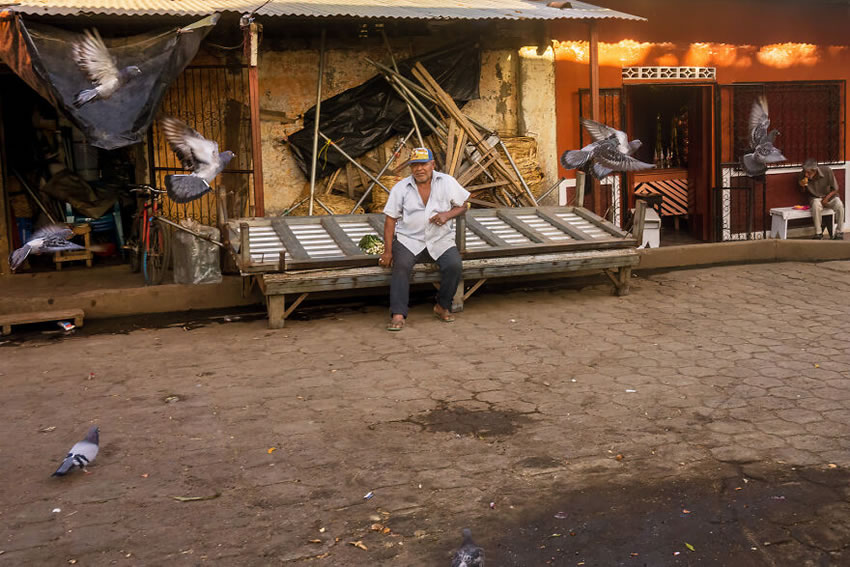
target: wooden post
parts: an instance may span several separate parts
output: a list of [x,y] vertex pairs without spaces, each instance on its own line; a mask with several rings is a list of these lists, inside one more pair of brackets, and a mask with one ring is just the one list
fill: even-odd
[[645,201],[641,199],[636,201],[634,216],[632,233],[637,242],[636,246],[640,247],[643,243],[643,237],[646,214],[646,209],[647,205]]
[[582,171],[576,171],[576,195],[575,206],[580,207],[584,206],[585,189],[586,177],[586,173]]
[[285,295],[281,294],[277,294],[275,295],[267,295],[266,297],[268,320],[268,327],[272,329],[280,329],[285,327]]
[[600,105],[599,96],[599,73],[598,50],[598,34],[597,23],[592,19],[589,24],[589,30],[590,34],[589,43],[590,84],[591,98],[591,118],[596,121],[599,121],[599,109]]
[[251,265],[250,244],[250,228],[248,223],[242,222],[240,225],[240,250],[241,264],[240,268],[244,269]]
[[251,124],[252,148],[252,164],[254,187],[254,216],[260,217],[264,216],[264,194],[262,160],[262,137],[260,121],[260,111],[258,73],[258,37],[262,27],[258,24],[251,22],[245,31],[245,47],[249,65],[248,75],[249,81],[249,100]]
[[[589,24],[589,56],[590,78],[591,118],[595,121],[600,121],[599,77],[598,42],[598,30],[596,21],[591,20]],[[592,201],[592,207],[597,214],[601,214],[598,196],[600,189],[600,182],[591,176],[590,193],[590,197]]]
[[[0,275],[10,275],[11,271],[7,260],[11,252],[10,230],[11,208],[8,204],[6,192],[6,157],[2,125],[0,127]],[[2,116],[2,106],[0,105],[0,116]],[[0,96],[0,104],[2,100]]]

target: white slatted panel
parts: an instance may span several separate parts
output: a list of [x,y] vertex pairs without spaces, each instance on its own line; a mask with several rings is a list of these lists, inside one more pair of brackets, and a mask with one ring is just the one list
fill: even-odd
[[471,229],[467,228],[466,233],[466,248],[469,250],[487,248],[491,247],[487,243],[479,238]]
[[572,240],[572,238],[550,223],[533,214],[516,215],[522,222],[553,241],[561,241]]
[[377,233],[377,231],[367,222],[340,222],[339,225],[342,229],[352,240],[356,246],[364,235],[376,235],[383,239],[383,235]]
[[478,216],[476,219],[480,224],[505,241],[510,244],[529,244],[533,242],[506,223],[495,216],[491,217]]
[[582,217],[572,212],[567,212],[565,213],[556,213],[557,216],[571,225],[589,235],[594,239],[605,239],[613,237],[608,233]]
[[322,225],[307,225],[291,224],[290,228],[310,258],[320,258],[332,256],[345,256],[339,248],[335,242]]
[[[251,259],[252,263],[272,263],[277,264],[279,261],[280,254],[284,249],[283,245],[273,228],[270,225],[262,226],[255,225],[250,227],[249,232]],[[286,258],[289,259],[288,253]]]

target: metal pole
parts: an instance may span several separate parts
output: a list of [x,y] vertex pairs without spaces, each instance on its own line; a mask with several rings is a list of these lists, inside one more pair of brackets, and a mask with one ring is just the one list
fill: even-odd
[[342,155],[365,174],[373,181],[388,193],[389,191],[380,181],[354,159],[345,152],[329,138],[321,132],[319,131],[319,135],[323,138]]
[[499,143],[504,152],[507,157],[509,162],[534,206],[538,206],[538,203],[530,189],[526,183],[511,155],[504,143],[500,138]]
[[223,243],[212,238],[195,232],[179,224],[159,216],[153,218],[161,222],[178,229],[184,232],[188,233],[197,238],[208,241],[222,248],[225,247]]
[[[413,110],[409,102],[405,101],[413,124],[413,127],[415,131],[421,147],[425,145]],[[390,57],[393,67],[396,72],[399,72],[393,52],[389,43],[388,38],[384,30],[382,28],[381,34]]]
[[[401,148],[406,145],[407,141],[414,132],[415,128],[406,135],[380,171],[377,175],[379,179],[389,167],[394,160]],[[375,184],[373,181],[368,187],[364,193],[352,209],[351,213],[352,215],[363,202],[371,192]]]
[[322,82],[324,67],[326,32],[324,27],[321,32],[320,44],[319,69],[317,84],[317,100],[315,109],[314,124],[314,134],[310,184],[310,190],[308,210],[308,215],[312,216],[313,212],[313,204],[315,188],[318,146],[319,127],[322,92]]

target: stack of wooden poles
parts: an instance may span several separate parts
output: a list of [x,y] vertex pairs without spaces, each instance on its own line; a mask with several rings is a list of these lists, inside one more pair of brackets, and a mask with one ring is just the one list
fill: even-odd
[[[323,151],[336,150],[348,160],[348,166],[337,170],[312,191],[316,206],[312,214],[340,214],[363,213],[365,205],[373,212],[380,212],[392,185],[399,179],[398,174],[406,164],[402,156],[407,156],[410,144],[425,145],[433,150],[438,169],[453,176],[472,193],[471,204],[481,207],[510,207],[537,206],[538,202],[520,168],[514,160],[508,147],[498,134],[465,114],[419,62],[413,67],[412,73],[417,82],[410,80],[396,70],[366,58],[368,62],[375,66],[406,104],[414,127],[391,147],[381,146],[378,153],[384,162],[365,156],[354,159],[322,132],[318,132],[319,140],[327,146]],[[308,214],[306,204],[310,197],[308,187],[307,196],[294,204],[285,214]],[[431,134],[423,136],[419,125],[425,125]],[[537,169],[533,173],[523,164],[527,174],[535,176]]]

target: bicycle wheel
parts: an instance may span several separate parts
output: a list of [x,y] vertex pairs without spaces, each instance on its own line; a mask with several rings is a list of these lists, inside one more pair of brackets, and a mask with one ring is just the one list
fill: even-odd
[[157,285],[161,284],[170,262],[170,234],[167,228],[156,222],[152,222],[149,228],[148,246],[145,248],[143,260],[144,277],[147,285]]

